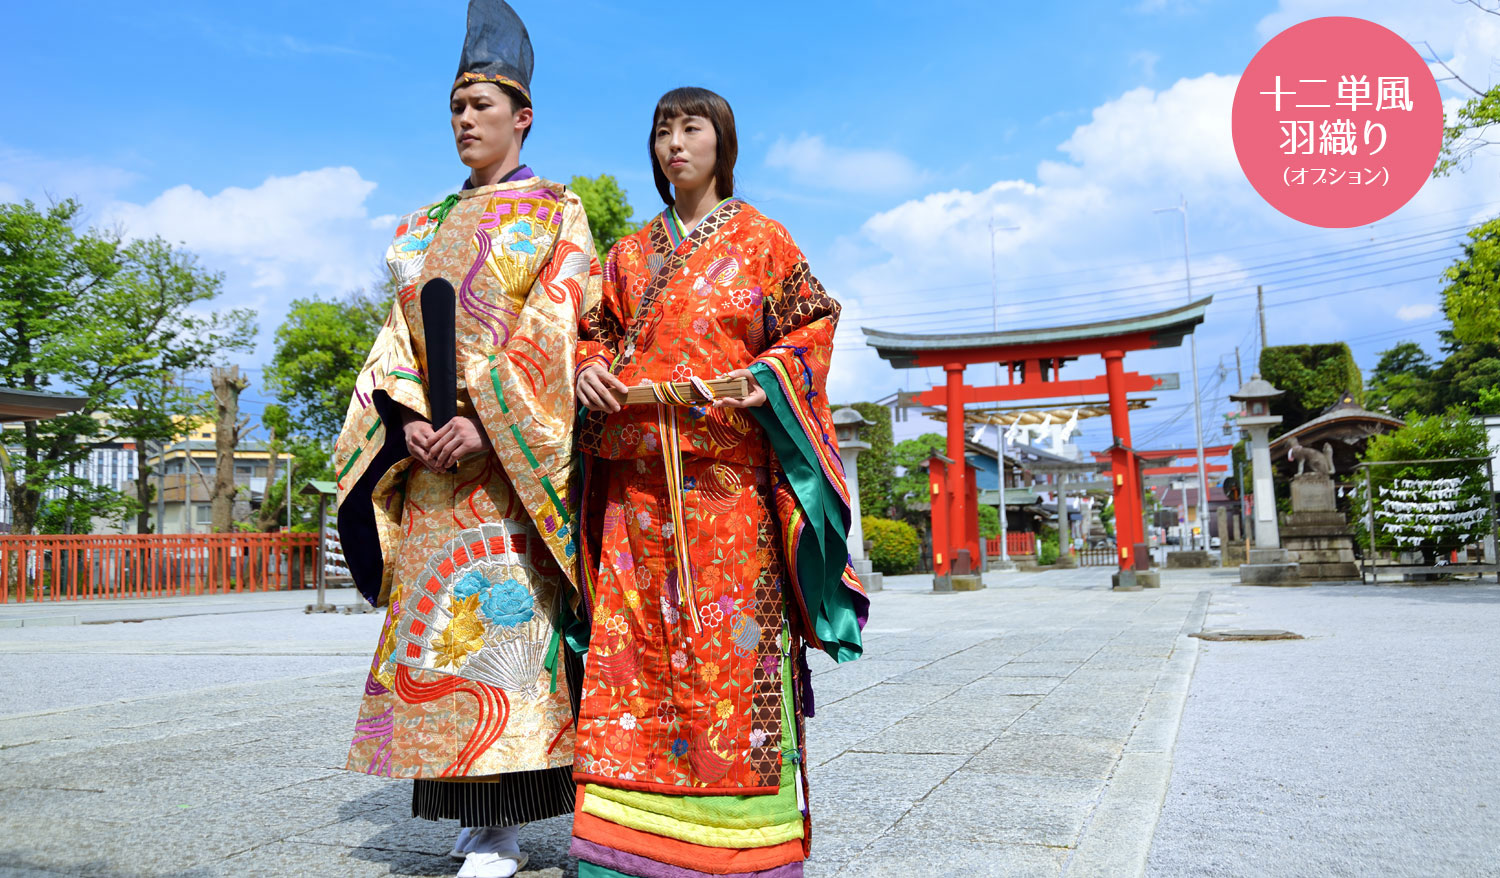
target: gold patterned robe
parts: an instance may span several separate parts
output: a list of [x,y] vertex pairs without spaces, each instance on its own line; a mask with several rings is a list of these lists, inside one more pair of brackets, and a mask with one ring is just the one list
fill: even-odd
[[[572,379],[579,318],[599,296],[600,270],[582,204],[565,186],[531,176],[467,191],[401,220],[386,259],[402,287],[358,381],[335,453],[341,538],[356,584],[373,604],[388,608],[346,765],[351,770],[410,779],[479,777],[569,765],[573,759],[573,715],[555,624],[564,601],[572,600],[577,527],[568,507],[576,404]],[[478,414],[494,449],[462,459],[454,473],[432,473],[407,456],[399,406],[428,418],[431,412],[421,292],[433,278],[446,279],[456,291],[454,324],[459,415]]]

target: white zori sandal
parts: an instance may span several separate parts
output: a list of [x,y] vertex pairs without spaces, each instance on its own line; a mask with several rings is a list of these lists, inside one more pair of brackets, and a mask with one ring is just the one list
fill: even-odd
[[511,878],[526,864],[528,857],[520,851],[517,843],[519,826],[489,827],[473,830],[468,839],[468,852],[457,878]]

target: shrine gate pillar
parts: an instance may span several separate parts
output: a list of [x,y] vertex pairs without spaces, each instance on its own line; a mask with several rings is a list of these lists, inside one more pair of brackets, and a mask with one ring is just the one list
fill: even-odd
[[979,545],[980,541],[977,510],[978,506],[977,472],[974,467],[967,467],[965,471],[965,498],[968,515],[965,519],[965,531],[963,537],[964,546],[968,548],[972,572],[982,575],[983,570]]
[[945,458],[934,456],[928,460],[932,554],[934,578],[941,578],[949,575],[952,558],[949,515],[951,503],[947,485],[947,466]]
[[[946,415],[947,437],[946,455],[949,459],[946,469],[949,504],[948,525],[948,538],[944,549],[950,560],[957,550],[966,547],[970,513],[977,514],[968,504],[965,446],[967,434],[964,412],[964,364],[950,363],[944,366],[947,378],[946,391]],[[978,563],[977,538],[970,553],[971,564]]]
[[1133,554],[1135,545],[1144,541],[1140,501],[1140,475],[1135,455],[1129,450],[1131,443],[1127,395],[1123,365],[1124,351],[1108,350],[1102,353],[1105,361],[1112,433],[1115,441],[1111,453],[1116,535],[1119,569],[1124,570],[1135,565]]

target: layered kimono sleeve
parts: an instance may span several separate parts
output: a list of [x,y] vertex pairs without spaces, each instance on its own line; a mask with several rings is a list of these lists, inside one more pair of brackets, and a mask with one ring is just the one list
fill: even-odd
[[791,582],[805,639],[840,662],[858,658],[862,652],[861,630],[868,615],[869,599],[852,568],[846,542],[851,522],[848,490],[836,442],[826,388],[836,326],[840,308],[811,273],[800,251],[783,230],[772,251],[773,281],[764,294],[764,321],[768,346],[749,368],[767,395],[767,404],[750,410],[768,435],[783,477],[778,479],[776,497]]
[[[563,204],[563,219],[553,249],[502,346],[482,354],[460,353],[468,357],[464,370],[469,393],[498,458],[554,561],[571,584],[576,576],[577,532],[576,516],[569,506],[570,489],[576,466],[574,454],[576,400],[574,378],[581,315],[598,307],[601,273],[584,210],[576,196],[569,191]],[[576,592],[570,603],[577,604]]]
[[401,290],[356,381],[343,428],[335,447],[333,463],[337,476],[336,519],[341,542],[346,546],[379,546],[380,552],[347,552],[350,573],[361,594],[376,607],[388,602],[395,561],[401,544],[404,477],[410,459],[404,438],[402,406],[424,417],[430,416],[428,397],[413,349],[411,337],[400,303],[410,290]]
[[610,251],[602,273],[602,283],[598,295],[588,309],[583,311],[579,322],[575,369],[575,376],[594,365],[609,368],[618,354],[624,335],[623,310],[619,298],[621,292],[617,283],[619,272],[617,260],[623,240]]

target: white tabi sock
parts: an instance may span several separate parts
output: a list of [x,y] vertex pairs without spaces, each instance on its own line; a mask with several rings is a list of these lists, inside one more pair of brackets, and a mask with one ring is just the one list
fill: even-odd
[[519,852],[518,839],[519,826],[477,828],[471,835],[468,847],[469,852],[458,874],[459,878],[512,878],[527,861],[527,856]]

